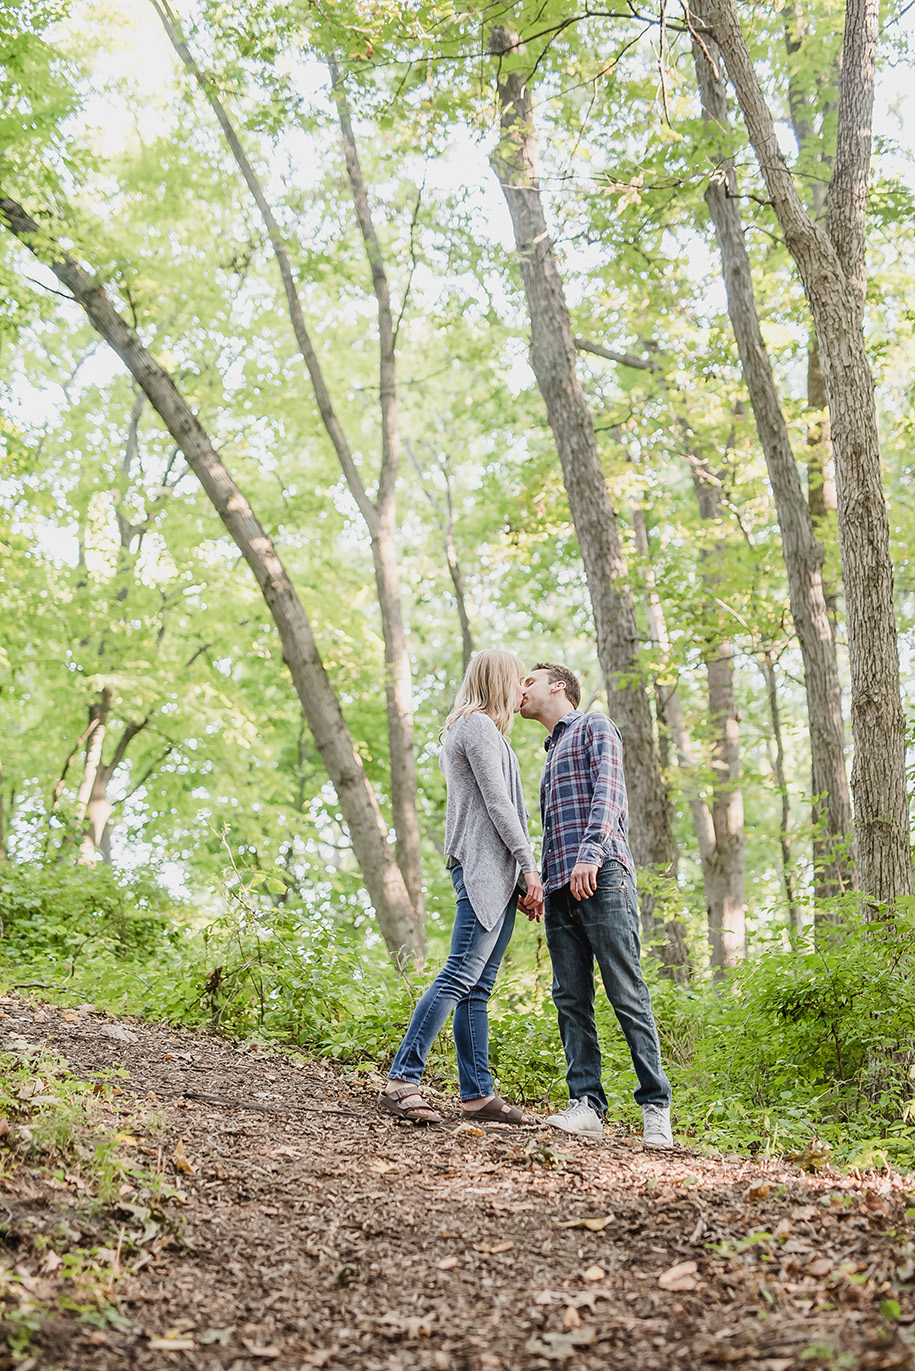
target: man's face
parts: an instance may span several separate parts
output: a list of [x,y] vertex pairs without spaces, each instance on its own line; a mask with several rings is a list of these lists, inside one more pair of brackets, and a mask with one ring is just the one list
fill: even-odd
[[522,697],[520,713],[523,718],[538,719],[550,703],[551,697],[555,690],[555,684],[551,687],[548,671],[544,669],[538,669],[528,674],[524,679],[522,685]]

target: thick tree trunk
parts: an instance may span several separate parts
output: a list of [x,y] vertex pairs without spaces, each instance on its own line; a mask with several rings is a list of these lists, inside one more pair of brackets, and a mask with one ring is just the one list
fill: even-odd
[[113,306],[103,287],[31,219],[17,202],[0,197],[0,218],[45,263],[84,309],[94,327],[126,365],[175,440],[254,575],[279,632],[283,653],[316,745],[333,785],[386,943],[395,960],[423,951],[409,895],[387,839],[384,822],[321,658],[306,613],[271,540],[214,449],[207,434],[172,380]]
[[[715,843],[704,866],[711,964],[718,975],[737,965],[747,952],[744,891],[745,855],[743,798],[740,783],[740,745],[739,722],[734,683],[732,646],[728,638],[716,636],[708,645],[709,654],[706,662],[709,716],[713,743],[711,763],[714,778],[711,808]],[[701,518],[709,524],[721,524],[720,492],[721,481],[700,458],[692,458],[690,464]],[[713,599],[720,585],[714,566],[721,549],[721,542],[703,548],[701,556],[701,577],[708,596]]]
[[346,160],[358,221],[368,257],[378,306],[380,337],[380,387],[382,434],[382,458],[376,500],[370,499],[336,412],[306,324],[283,234],[226,110],[183,39],[167,0],[153,0],[153,5],[176,52],[204,94],[216,116],[233,157],[249,189],[265,224],[283,283],[293,333],[312,382],[320,416],[370,535],[385,654],[385,689],[390,757],[392,811],[397,844],[397,858],[414,907],[418,940],[422,942],[425,912],[422,884],[421,846],[417,803],[411,668],[406,644],[396,547],[396,485],[399,445],[395,381],[395,337],[387,278],[372,220],[347,107],[337,83],[336,67],[329,63],[337,101]]
[[[815,536],[769,358],[760,331],[749,259],[746,249],[732,161],[723,155],[717,172],[710,181],[706,195],[721,254],[729,314],[776,505],[789,586],[791,609],[804,663],[811,750],[812,773],[815,892],[822,897],[855,888],[856,874],[852,844],[853,824],[844,752],[845,742],[835,644],[821,577],[823,552]],[[727,130],[727,105],[723,81],[713,66],[721,63],[714,40],[708,34],[693,49],[704,117]],[[701,0],[693,9],[695,19],[705,19],[714,0]]]
[[[677,859],[667,793],[663,782],[647,693],[639,658],[639,636],[616,517],[597,450],[593,419],[576,371],[574,341],[569,314],[539,192],[530,90],[518,70],[502,69],[497,83],[502,111],[500,144],[490,159],[502,187],[511,216],[531,323],[531,363],[544,401],[562,467],[566,491],[584,563],[595,622],[598,655],[606,682],[609,709],[623,737],[624,761],[632,817],[631,840],[635,861],[648,878],[641,910],[648,935],[654,935],[659,921],[655,915],[657,883],[675,879]],[[688,977],[689,957],[681,924],[671,921],[663,925],[667,940],[661,956],[670,973],[679,980]],[[493,31],[492,52],[506,54],[515,44],[504,30]]]
[[829,196],[829,235],[807,215],[779,147],[775,127],[752,64],[733,0],[712,0],[710,19],[714,36],[722,51],[772,203],[804,283],[815,322],[830,412],[836,464],[839,530],[852,688],[852,722],[855,747],[852,777],[859,863],[863,889],[876,901],[889,903],[913,891],[905,769],[905,728],[901,702],[888,521],[881,478],[879,441],[872,380],[863,333],[865,208],[869,168],[878,11],[877,0],[849,0],[846,10],[836,160]]

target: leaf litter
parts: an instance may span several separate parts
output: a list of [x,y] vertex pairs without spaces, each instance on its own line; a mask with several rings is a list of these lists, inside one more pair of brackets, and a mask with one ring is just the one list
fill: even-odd
[[[915,1201],[907,1178],[881,1170],[843,1177],[815,1141],[791,1161],[648,1153],[619,1131],[585,1147],[543,1131],[463,1128],[455,1105],[441,1128],[414,1129],[375,1112],[376,1083],[323,1062],[237,1049],[223,1039],[100,1015],[91,1005],[64,1012],[19,1001],[13,1014],[25,1048],[44,1046],[68,1060],[73,1073],[92,1080],[118,1067],[131,1114],[118,1145],[148,1157],[172,1192],[167,1217],[141,1195],[125,1194],[109,1208],[111,1232],[128,1225],[143,1254],[113,1279],[104,1328],[81,1322],[72,1279],[21,1239],[28,1215],[88,1228],[91,1204],[74,1175],[43,1187],[20,1171],[2,1181],[0,1197],[14,1219],[2,1229],[5,1315],[15,1311],[17,1292],[44,1282],[66,1296],[33,1334],[34,1370],[247,1371],[262,1365],[282,1371],[509,1371],[566,1366],[584,1371],[738,1366],[753,1371],[801,1371],[815,1367],[915,1368]],[[266,1079],[271,1084],[270,1107],[251,1107]],[[105,1218],[95,1206],[92,1222],[100,1232]]]

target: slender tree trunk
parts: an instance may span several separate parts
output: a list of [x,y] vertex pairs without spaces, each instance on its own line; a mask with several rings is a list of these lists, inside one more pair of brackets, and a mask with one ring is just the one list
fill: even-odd
[[772,734],[775,745],[775,772],[781,798],[781,823],[779,835],[782,864],[782,873],[791,931],[796,935],[802,931],[801,911],[797,899],[790,835],[791,825],[791,812],[784,761],[784,751],[775,670],[775,658],[770,648],[763,653],[763,672],[766,684]]
[[593,419],[575,368],[575,346],[568,308],[541,201],[537,176],[531,93],[521,73],[515,68],[514,41],[505,30],[493,29],[491,50],[501,58],[498,88],[502,111],[500,143],[490,160],[502,187],[511,216],[531,323],[531,362],[545,405],[561,464],[570,508],[582,554],[595,621],[598,655],[606,682],[609,709],[622,734],[625,769],[632,817],[631,840],[636,863],[648,877],[642,899],[642,915],[647,935],[655,936],[661,923],[667,939],[661,957],[674,979],[688,978],[689,956],[682,925],[673,920],[663,924],[655,914],[658,880],[669,885],[675,878],[677,861],[667,793],[662,778],[645,681],[639,659],[640,644],[631,591],[627,581],[620,534],[597,449]]
[[[706,663],[709,715],[713,742],[711,764],[714,781],[711,807],[715,842],[704,868],[712,965],[718,975],[737,965],[745,955],[746,940],[744,885],[745,855],[743,799],[740,783],[740,747],[739,720],[735,693],[732,647],[729,638],[717,635],[709,644],[709,655]],[[690,463],[700,515],[705,523],[721,525],[720,491],[722,479],[713,475],[702,458],[693,458]],[[720,579],[713,568],[724,547],[721,538],[701,552],[701,577],[708,596],[714,600]]]
[[[104,687],[90,707],[89,716],[90,731],[88,737],[83,775],[77,792],[75,816],[77,824],[82,826],[86,819],[90,804],[97,789],[99,774],[102,769],[102,758],[112,694],[108,687]],[[79,860],[81,864],[90,864],[94,859],[96,845],[84,837],[80,842]]]
[[333,63],[329,63],[339,115],[348,173],[358,220],[370,266],[379,314],[382,457],[376,500],[372,500],[366,490],[332,401],[316,352],[308,332],[283,233],[226,110],[186,44],[167,0],[153,0],[153,5],[176,52],[205,95],[218,120],[230,150],[265,224],[283,283],[293,333],[312,382],[320,416],[370,535],[385,654],[385,688],[391,771],[392,808],[397,845],[397,857],[414,909],[420,942],[424,923],[420,834],[417,805],[411,670],[406,643],[396,548],[396,482],[399,448],[395,379],[395,336],[387,277],[372,220],[349,115]]
[[[853,824],[844,752],[845,742],[835,642],[821,578],[823,552],[815,536],[772,369],[759,327],[750,263],[745,244],[733,164],[729,157],[722,154],[718,172],[710,181],[705,197],[719,242],[729,314],[777,509],[792,612],[804,662],[812,767],[815,892],[824,897],[855,888],[856,874],[851,839]],[[708,34],[694,44],[694,57],[704,116],[726,132],[728,124],[726,94],[720,72],[720,58],[713,38]],[[701,0],[692,8],[695,19],[705,19],[714,0]]]
[[[677,686],[667,691],[659,686],[659,715],[664,718],[672,740],[683,779],[702,866],[707,906],[709,901],[709,889],[705,881],[708,864],[713,860],[715,844],[715,829],[710,809],[700,794],[695,775],[695,760]],[[647,530],[643,512],[636,502],[632,504],[631,513],[637,551],[643,560],[649,625],[653,644],[664,662],[670,657],[670,643],[665,614],[657,590],[651,562]]]
[[4,782],[2,760],[0,760],[0,863],[8,861],[8,849],[6,839],[6,826],[5,801],[3,788]]
[[888,521],[880,469],[880,453],[873,384],[863,331],[865,211],[869,170],[878,15],[878,0],[848,0],[842,61],[836,160],[829,196],[828,235],[806,212],[778,145],[775,127],[750,58],[733,0],[711,0],[710,19],[714,37],[722,51],[776,215],[803,280],[815,322],[831,418],[836,467],[840,543],[852,689],[852,723],[855,746],[852,781],[862,888],[876,901],[890,903],[913,892],[905,766],[905,726],[901,702]]
[[284,656],[317,748],[333,784],[385,942],[395,960],[423,951],[409,895],[389,844],[383,819],[321,658],[306,613],[273,544],[215,450],[207,434],[172,380],[113,306],[102,285],[46,234],[16,201],[0,197],[0,218],[52,271],[83,308],[93,326],[126,365],[175,440],[254,575],[279,632]]

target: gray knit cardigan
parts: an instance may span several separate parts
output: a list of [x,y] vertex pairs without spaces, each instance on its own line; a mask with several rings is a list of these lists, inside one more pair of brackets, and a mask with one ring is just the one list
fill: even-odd
[[465,888],[479,923],[488,930],[495,928],[508,904],[520,872],[536,869],[528,829],[528,815],[523,799],[518,761],[510,745],[489,716],[476,711],[453,724],[445,735],[440,760],[447,786],[445,853],[461,863]]

